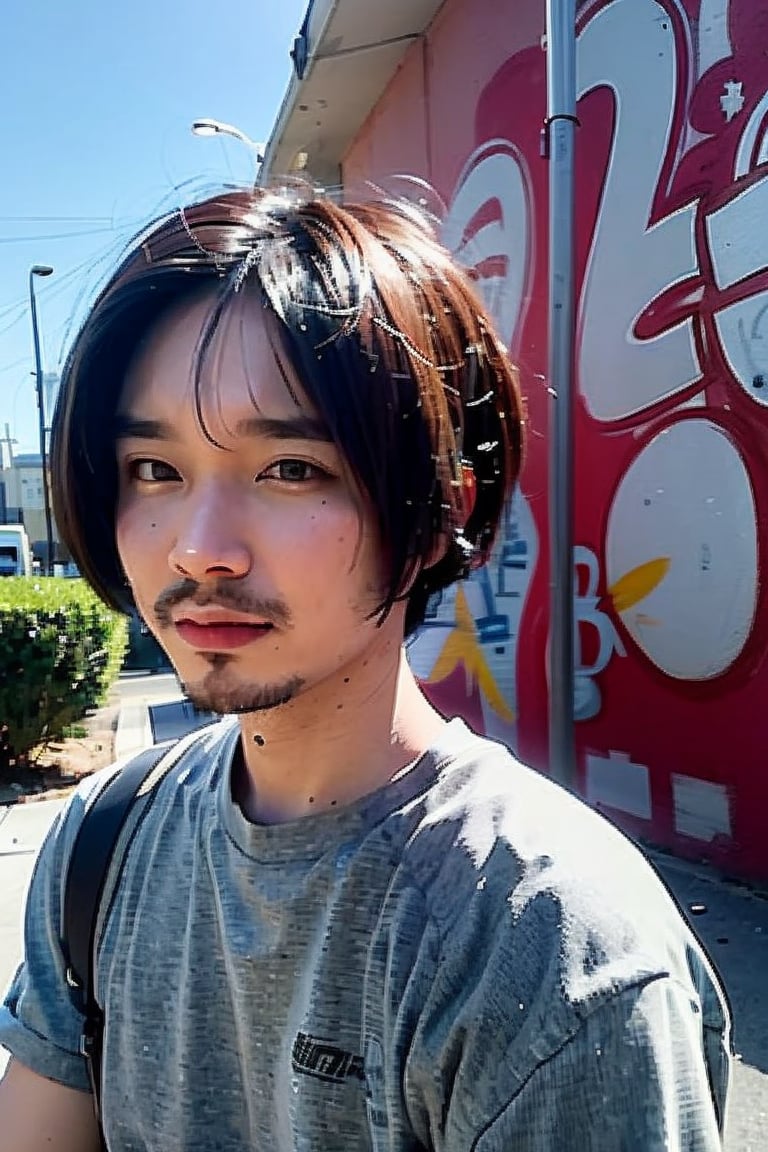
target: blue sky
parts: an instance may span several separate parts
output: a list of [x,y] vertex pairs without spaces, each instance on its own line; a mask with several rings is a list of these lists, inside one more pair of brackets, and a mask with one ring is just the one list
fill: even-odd
[[132,0],[114,5],[95,0],[26,0],[9,6],[0,25],[0,106],[3,110],[0,198],[0,436],[9,423],[15,452],[38,450],[28,278],[31,264],[53,265],[55,275],[35,281],[45,370],[57,371],[82,309],[127,240],[149,218],[218,183],[253,179],[254,168],[248,147],[233,139],[195,137],[189,129],[193,119],[208,116],[236,125],[255,141],[267,139],[291,74],[290,50],[308,0]]

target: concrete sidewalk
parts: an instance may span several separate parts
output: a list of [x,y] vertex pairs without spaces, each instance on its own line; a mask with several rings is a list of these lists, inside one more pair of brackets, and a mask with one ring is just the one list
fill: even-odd
[[[62,800],[50,800],[0,807],[0,988],[4,991],[21,957],[22,949],[22,923],[24,899],[35,858],[49,828],[63,804]],[[0,1047],[0,1077],[8,1060],[4,1050]]]
[[119,700],[119,713],[115,738],[114,752],[116,760],[128,756],[153,743],[153,731],[152,718],[154,710],[166,704],[181,704],[183,697],[177,678],[172,674],[122,674],[115,689]]

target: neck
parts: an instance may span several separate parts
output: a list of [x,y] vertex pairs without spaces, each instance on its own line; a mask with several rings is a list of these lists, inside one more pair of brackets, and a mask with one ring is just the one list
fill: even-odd
[[335,680],[303,693],[277,709],[243,715],[240,720],[244,770],[235,782],[234,798],[248,818],[257,823],[277,824],[351,803],[385,785],[426,751],[446,722],[421,693],[400,646],[388,667],[377,666],[368,676],[354,676],[354,688],[346,684],[343,694]]

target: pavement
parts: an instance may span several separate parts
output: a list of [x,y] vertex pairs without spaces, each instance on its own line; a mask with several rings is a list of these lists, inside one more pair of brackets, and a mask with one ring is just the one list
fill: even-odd
[[151,674],[122,674],[116,687],[120,703],[114,749],[115,758],[120,759],[153,744],[174,737],[210,721],[212,717],[205,713],[198,713],[184,698],[177,677],[172,673]]
[[[731,1090],[725,1152],[766,1152],[768,1148],[768,893],[759,893],[704,868],[695,867],[664,854],[650,853],[650,858],[715,963],[723,979],[733,1009],[736,1058]],[[0,990],[6,987],[20,959],[22,947],[22,913],[25,892],[38,848],[63,801],[48,800],[0,807]],[[195,712],[183,698],[175,675],[122,675],[118,687],[120,711],[115,744],[117,758],[206,722],[210,717]],[[0,1048],[0,1077],[7,1058]]]

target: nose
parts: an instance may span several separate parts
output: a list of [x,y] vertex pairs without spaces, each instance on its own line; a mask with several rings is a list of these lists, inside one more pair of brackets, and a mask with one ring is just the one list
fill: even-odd
[[169,566],[174,573],[200,581],[213,577],[241,577],[247,575],[252,565],[251,551],[241,527],[237,509],[237,499],[219,488],[210,487],[191,496],[179,515],[175,537],[169,553]]

